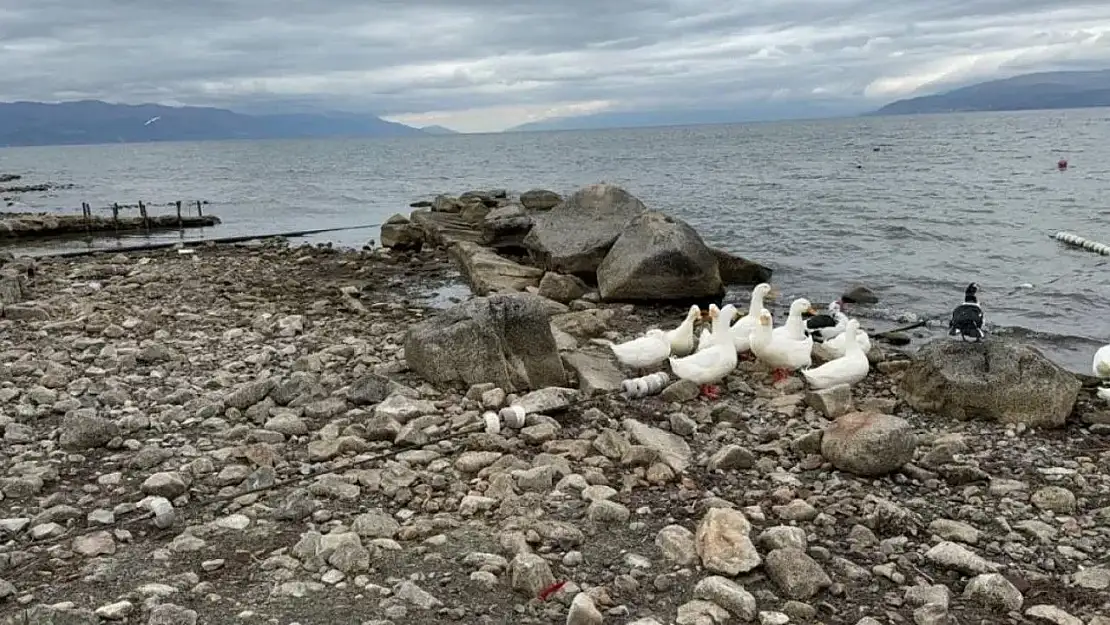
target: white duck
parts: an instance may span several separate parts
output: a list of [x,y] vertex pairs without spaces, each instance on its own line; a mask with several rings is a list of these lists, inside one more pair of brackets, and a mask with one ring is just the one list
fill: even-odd
[[[761,312],[766,311],[764,304],[765,299],[773,294],[771,284],[761,283],[754,288],[751,295],[748,313],[741,317],[729,328],[738,354],[744,354],[750,351],[749,338],[751,331],[757,323],[758,317]],[[699,341],[698,350],[702,349],[701,345],[704,344],[707,348],[712,345],[710,338],[710,333],[707,329],[703,329]]]
[[750,342],[751,350],[757,359],[773,369],[775,381],[779,381],[789,376],[791,372],[811,366],[813,340],[805,331],[802,314],[811,308],[809,301],[801,297],[792,303],[788,317],[784,325],[772,330],[770,314],[760,314],[759,325],[752,331]]
[[[842,333],[822,343],[815,343],[813,349],[814,353],[825,361],[829,361],[845,356],[846,340],[844,333]],[[856,336],[856,342],[865,354],[869,352],[871,348],[871,342],[869,336],[866,331],[859,329]]]
[[866,354],[862,349],[856,339],[859,328],[859,322],[853,319],[848,321],[842,335],[845,339],[845,354],[818,367],[801,371],[803,376],[810,386],[815,389],[823,389],[842,384],[854,385],[866,377],[870,369],[870,364]]
[[732,334],[735,347],[740,354],[750,351],[750,334],[758,323],[759,316],[767,310],[764,306],[764,301],[772,292],[771,284],[761,283],[753,289],[750,301],[748,313],[738,320],[730,329]]
[[671,368],[677,377],[698,383],[702,394],[714,399],[720,391],[713,384],[721,380],[737,366],[737,355],[728,330],[730,322],[735,314],[735,307],[726,306],[724,310],[720,310],[714,305],[709,306],[709,315],[713,324],[713,331],[710,335],[711,346],[686,357],[678,358],[670,357]]
[[1092,370],[1095,376],[1104,380],[1110,380],[1110,345],[1105,345],[1095,352],[1093,361]]
[[618,360],[623,364],[638,370],[643,370],[660,364],[668,358],[672,348],[666,332],[660,329],[650,329],[641,337],[619,344],[608,342],[610,348]]
[[670,344],[670,355],[684,356],[694,351],[695,344],[694,329],[695,322],[702,316],[700,308],[696,305],[692,305],[683,321],[677,328],[666,332],[668,340]]

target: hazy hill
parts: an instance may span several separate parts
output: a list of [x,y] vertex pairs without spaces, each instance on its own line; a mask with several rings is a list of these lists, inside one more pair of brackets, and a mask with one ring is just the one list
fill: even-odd
[[152,104],[128,105],[89,100],[57,103],[22,102],[0,103],[0,146],[63,145],[126,142],[334,137],[384,137],[421,136],[425,134],[418,129],[372,116],[348,113],[304,113],[249,115],[218,108],[200,107],[172,107]]
[[420,127],[420,130],[427,134],[438,135],[448,135],[461,134],[457,131],[440,125],[431,125]]
[[837,101],[813,100],[809,101],[782,101],[748,102],[731,109],[642,111],[612,111],[574,117],[556,118],[523,124],[509,129],[505,132],[518,132],[568,130],[585,130],[615,128],[636,128],[768,121],[792,119],[809,119],[859,114],[863,110],[856,104]]
[[874,111],[872,115],[888,115],[988,111],[1006,111],[1100,107],[1110,106],[1110,70],[1092,71],[1046,72],[1021,75],[1005,79],[987,81],[937,94],[898,100]]

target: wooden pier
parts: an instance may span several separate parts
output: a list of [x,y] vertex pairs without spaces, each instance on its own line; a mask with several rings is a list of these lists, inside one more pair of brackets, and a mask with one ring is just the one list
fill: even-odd
[[[186,205],[179,201],[174,203],[176,210],[175,214],[149,215],[146,206],[142,201],[137,204],[139,216],[120,216],[120,204],[113,204],[109,209],[112,215],[94,215],[92,207],[87,203],[82,203],[81,214],[0,212],[0,240],[18,238],[43,238],[83,234],[130,233],[159,230],[160,231],[214,226],[222,222],[217,216],[204,214],[201,200]],[[184,214],[185,207],[195,210],[195,214]]]

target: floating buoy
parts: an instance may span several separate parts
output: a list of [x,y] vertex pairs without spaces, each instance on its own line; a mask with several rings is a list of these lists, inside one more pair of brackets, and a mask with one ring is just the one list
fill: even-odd
[[1058,169],[1061,170],[1066,170],[1068,167],[1068,163],[1067,159],[1060,159],[1057,164]]
[[1063,243],[1105,256],[1110,256],[1110,246],[1099,242],[1089,240],[1072,233],[1060,231],[1051,236],[1052,238]]

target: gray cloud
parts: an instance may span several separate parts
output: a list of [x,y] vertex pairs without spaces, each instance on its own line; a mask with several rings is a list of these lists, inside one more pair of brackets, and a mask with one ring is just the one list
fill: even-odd
[[477,0],[256,0],[171,2],[167,0],[6,0],[0,14],[0,99],[56,100],[77,98],[241,106],[277,101],[366,109],[389,115],[497,107],[497,116],[557,114],[571,109],[700,107],[722,108],[758,100],[822,98],[871,105],[924,90],[992,76],[1045,69],[1100,66],[1110,59],[1110,3],[1089,1],[971,0],[904,0],[896,4],[859,0],[753,0],[733,4],[719,0],[523,1]]

